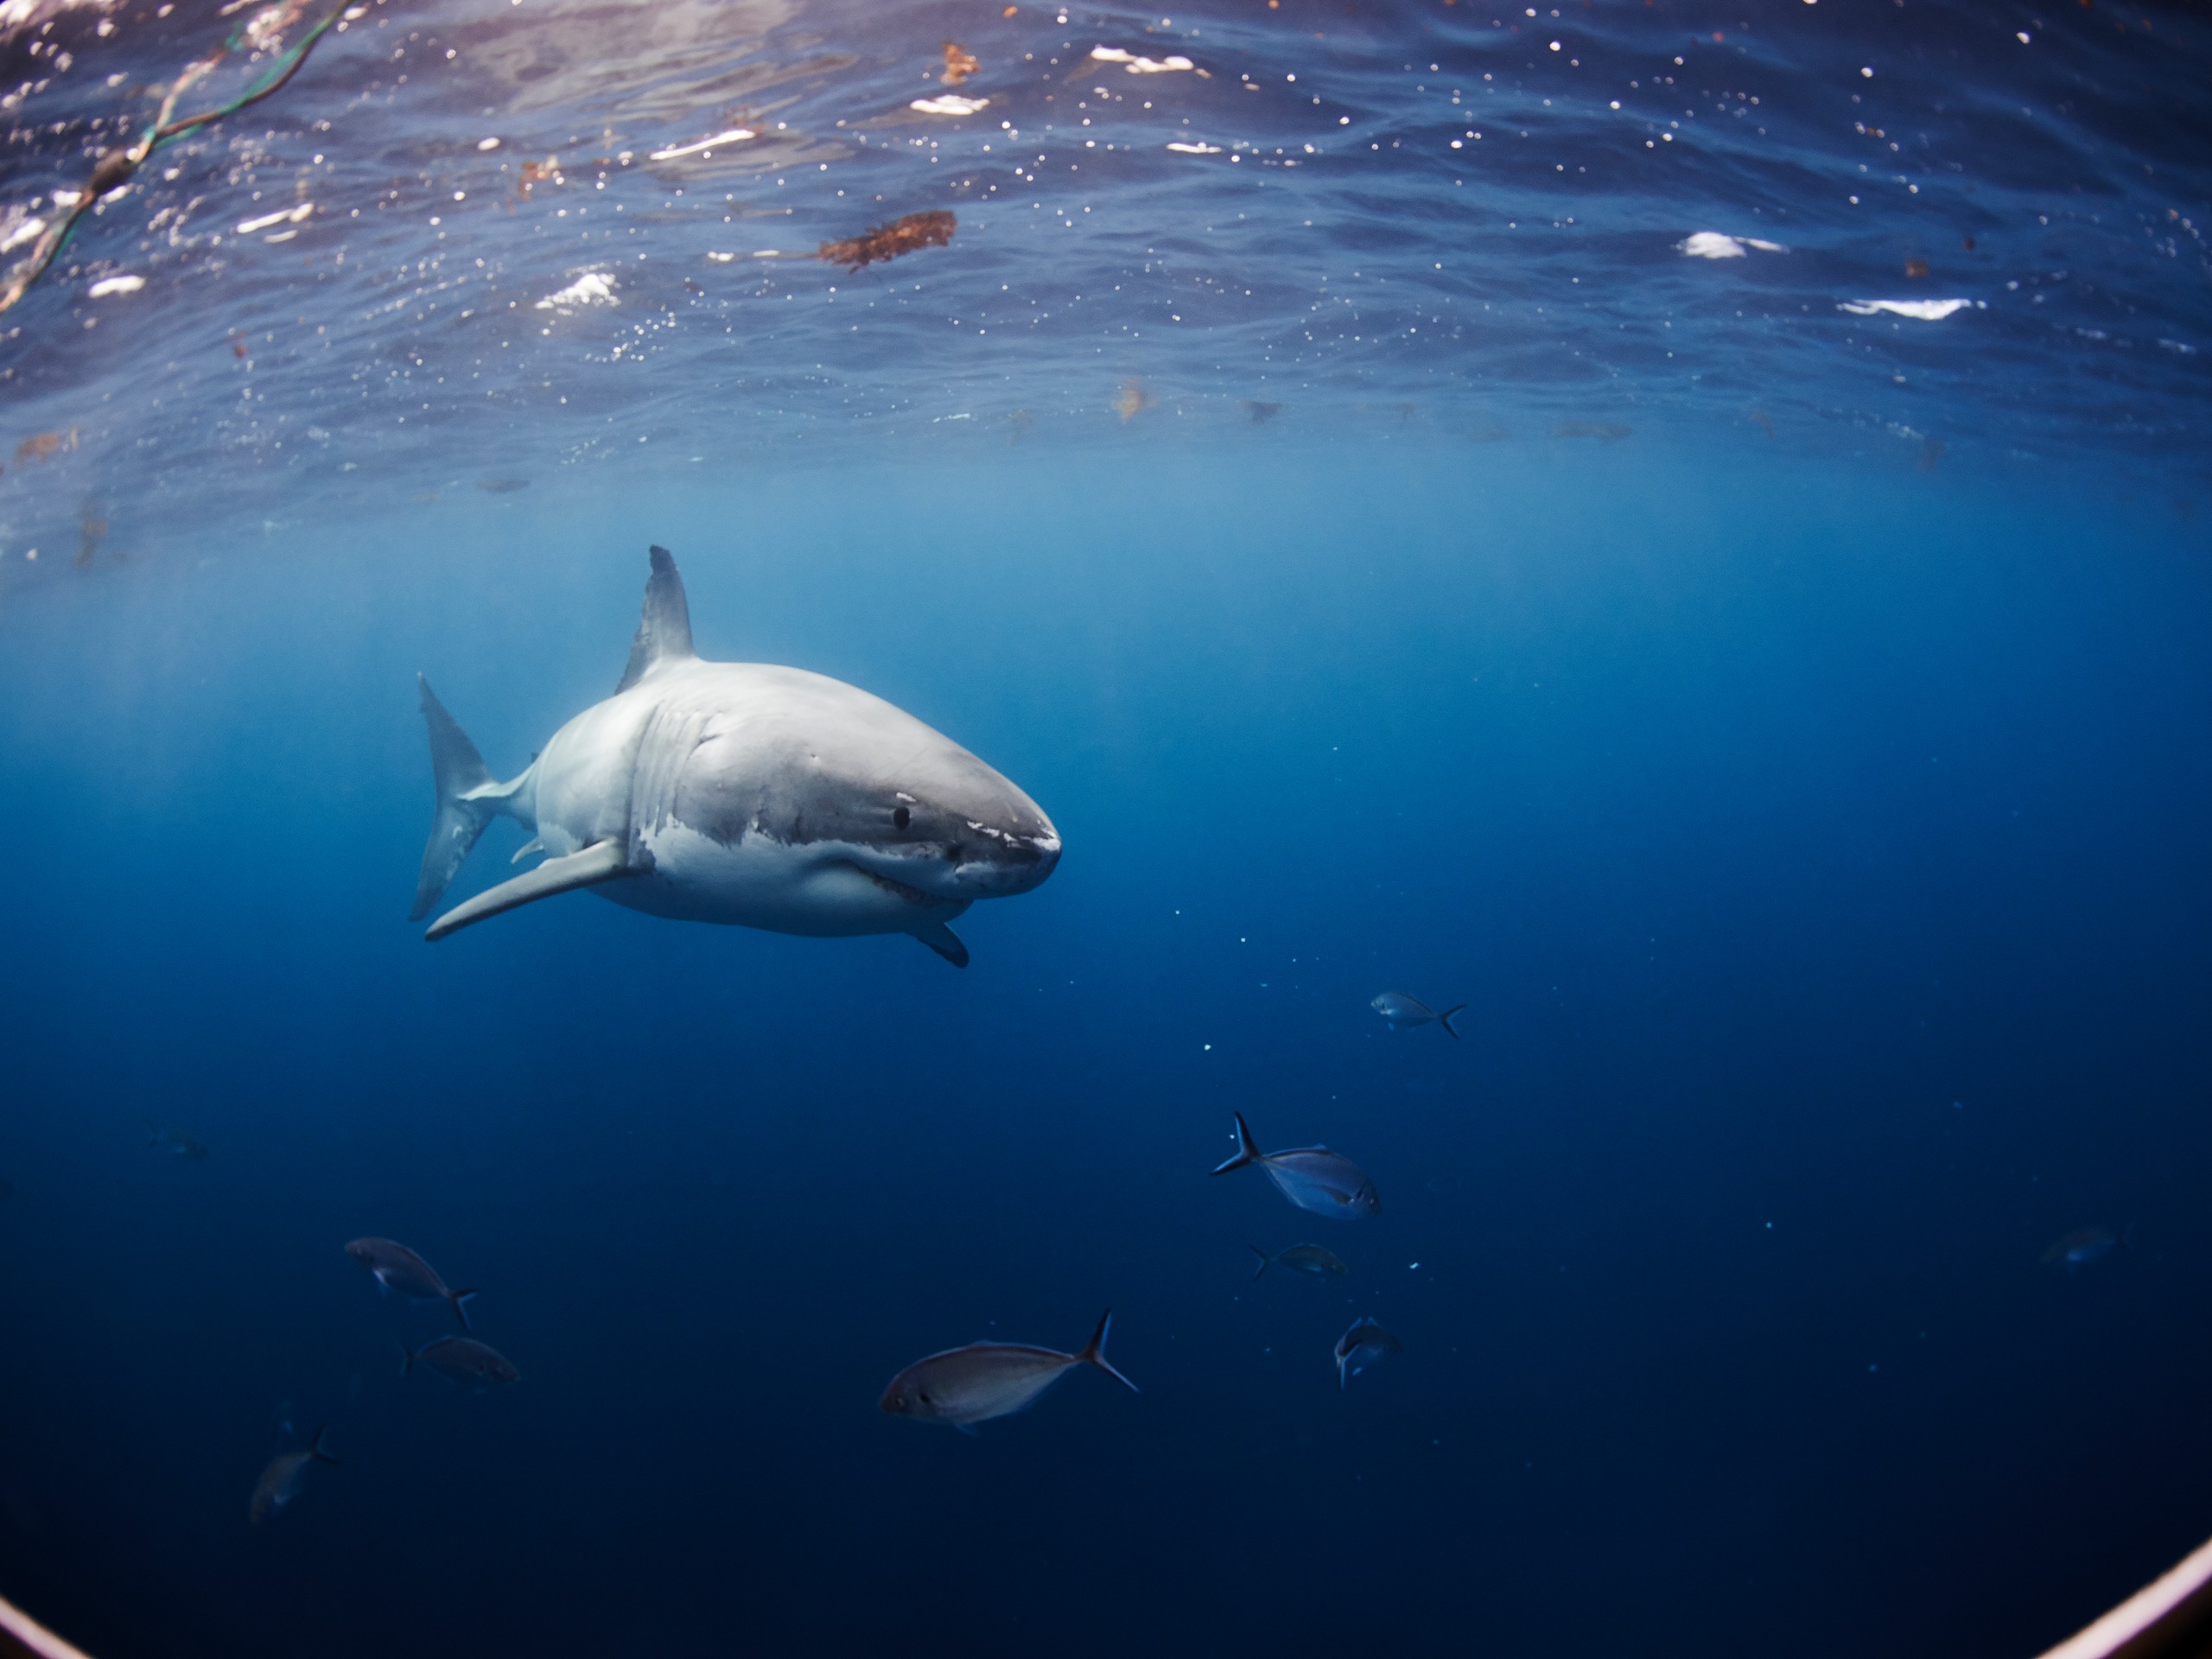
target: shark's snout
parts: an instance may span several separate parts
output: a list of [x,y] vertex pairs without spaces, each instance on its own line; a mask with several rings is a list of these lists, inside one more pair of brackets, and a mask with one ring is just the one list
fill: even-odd
[[955,880],[976,898],[1014,896],[1034,889],[1051,875],[1059,859],[1063,846],[1055,829],[1039,814],[1040,827],[1022,830],[1003,830],[971,823],[969,836],[961,840]]

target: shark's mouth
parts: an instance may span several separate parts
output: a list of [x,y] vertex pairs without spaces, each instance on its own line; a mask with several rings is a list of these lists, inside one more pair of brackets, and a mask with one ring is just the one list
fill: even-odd
[[849,860],[848,863],[874,883],[878,887],[909,904],[918,906],[932,905],[938,901],[919,890]]

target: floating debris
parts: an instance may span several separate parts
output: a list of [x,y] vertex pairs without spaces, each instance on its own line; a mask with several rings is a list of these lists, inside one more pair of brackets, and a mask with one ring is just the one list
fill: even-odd
[[1283,406],[1277,403],[1252,399],[1240,400],[1240,407],[1246,410],[1253,425],[1264,425],[1280,413]]
[[1910,319],[1933,321],[1944,320],[1967,308],[1986,308],[1986,302],[1961,298],[1914,301],[1881,300],[1840,302],[1837,308],[1852,315],[1863,316],[1886,314]]
[[1764,410],[1755,410],[1749,412],[1747,418],[1761,427],[1770,440],[1776,436],[1775,424],[1770,416]]
[[523,164],[519,173],[518,194],[526,199],[530,197],[533,188],[537,183],[549,181],[557,186],[566,182],[559,171],[556,157],[549,157],[543,162],[527,162]]
[[530,487],[530,479],[499,478],[478,480],[475,486],[480,491],[493,493],[509,493]]
[[921,113],[951,116],[964,116],[976,113],[988,106],[989,98],[972,99],[956,94],[944,94],[938,97],[912,100],[908,108]]
[[1124,379],[1112,406],[1125,423],[1138,414],[1154,406],[1154,400],[1141,382],[1134,378]]
[[[168,86],[154,121],[132,144],[101,151],[83,190],[54,190],[52,200],[67,211],[41,227],[35,250],[0,289],[0,313],[13,308],[53,264],[81,219],[105,200],[119,195],[155,150],[235,113],[279,91],[293,78],[321,39],[347,14],[350,0],[340,0],[292,48],[283,49],[280,34],[302,16],[307,0],[283,0],[257,13],[232,40],[186,67]],[[213,72],[239,46],[257,57],[266,54],[275,59],[266,73],[244,94],[222,105],[172,121],[175,105],[188,89]]]
[[1923,472],[1935,471],[1947,447],[1944,440],[1931,437],[1923,440],[1918,454],[1918,469]]
[[1034,415],[1030,410],[1024,408],[1012,411],[1009,416],[1009,447],[1018,442],[1034,425]]
[[746,142],[758,136],[753,130],[738,126],[688,143],[650,152],[648,159],[654,161],[667,161],[698,153],[710,158],[712,150],[715,146]]
[[1089,57],[1095,61],[1122,64],[1127,73],[1138,74],[1194,71],[1196,65],[1187,57],[1176,54],[1156,60],[1121,49],[1101,45],[1093,47]]
[[870,264],[891,259],[926,248],[947,245],[957,228],[957,216],[950,211],[939,209],[914,213],[846,240],[822,244],[816,257],[826,262],[841,264],[855,271]]
[[1202,143],[1170,142],[1164,147],[1170,152],[1182,154],[1205,156],[1223,154],[1222,147]]
[[957,42],[946,41],[943,47],[944,67],[941,79],[943,85],[957,86],[981,69],[979,60]]
[[1756,238],[1739,238],[1719,232],[1708,231],[1693,233],[1676,245],[1677,251],[1688,257],[1715,260],[1745,257],[1749,250],[1778,253],[1789,251],[1783,245]]
[[1929,276],[1929,266],[1924,259],[1915,257],[1907,259],[1904,265],[1904,276],[1910,279],[1924,279]]
[[1631,429],[1624,424],[1614,423],[1561,422],[1554,427],[1553,435],[1558,438],[1594,438],[1607,443],[1618,442],[1631,435]]
[[72,428],[66,433],[49,431],[35,434],[19,443],[15,454],[15,459],[19,467],[31,462],[41,462],[65,450],[74,451],[78,447],[79,429]]
[[618,283],[610,272],[585,271],[567,287],[536,302],[535,308],[566,311],[585,306],[620,304],[613,291]]
[[87,290],[87,296],[94,299],[132,294],[139,291],[146,286],[146,278],[134,274],[127,274],[104,278],[91,284]]
[[312,217],[314,207],[313,202],[302,202],[293,208],[279,210],[242,221],[234,227],[238,235],[252,235],[283,223],[299,224]]

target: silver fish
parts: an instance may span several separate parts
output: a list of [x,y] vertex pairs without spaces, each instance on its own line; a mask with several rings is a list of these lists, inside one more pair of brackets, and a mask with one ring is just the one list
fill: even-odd
[[163,1150],[174,1156],[188,1161],[198,1161],[207,1158],[209,1149],[190,1135],[179,1129],[162,1129],[149,1121],[146,1125],[149,1135],[149,1147]]
[[1210,1173],[1217,1176],[1254,1163],[1262,1167],[1287,1200],[1303,1210],[1342,1219],[1355,1219],[1379,1213],[1379,1198],[1369,1177],[1349,1160],[1323,1147],[1289,1149],[1263,1154],[1259,1149],[1241,1113],[1234,1113],[1240,1152]]
[[1338,1339],[1333,1350],[1342,1389],[1353,1376],[1403,1351],[1402,1342],[1371,1318],[1363,1318],[1353,1324]]
[[250,1518],[254,1524],[261,1524],[296,1498],[302,1488],[308,1470],[315,1462],[336,1465],[339,1461],[322,1449],[326,1426],[319,1427],[311,1443],[307,1447],[281,1453],[271,1459],[258,1478],[250,1504]]
[[1440,1024],[1448,1035],[1458,1040],[1459,1034],[1451,1022],[1454,1016],[1463,1011],[1467,1004],[1456,1005],[1439,1014],[1418,1000],[1401,992],[1385,991],[1374,997],[1370,1005],[1394,1029],[1406,1029],[1430,1023]]
[[444,1337],[435,1339],[417,1350],[409,1350],[402,1344],[404,1358],[401,1375],[404,1378],[417,1362],[449,1380],[480,1392],[519,1381],[519,1371],[502,1355],[486,1344],[469,1338]]
[[448,1303],[466,1330],[469,1324],[464,1303],[479,1294],[474,1288],[451,1289],[423,1258],[404,1245],[386,1238],[371,1236],[354,1239],[344,1246],[346,1253],[372,1276],[385,1293],[397,1293],[414,1300],[443,1300]]
[[2044,1265],[2059,1267],[2071,1274],[2096,1262],[2115,1249],[2132,1249],[2132,1228],[2118,1235],[2101,1226],[2092,1226],[2071,1231],[2056,1241],[2043,1252],[2040,1260]]
[[1249,1247],[1259,1259],[1260,1264],[1252,1276],[1255,1281],[1270,1265],[1280,1265],[1291,1270],[1318,1276],[1344,1276],[1348,1271],[1345,1264],[1332,1252],[1318,1244],[1299,1243],[1272,1256],[1255,1244]]
[[1112,1318],[1110,1308],[1103,1313],[1086,1346],[1074,1355],[1025,1344],[979,1343],[933,1354],[906,1367],[890,1381],[878,1403],[883,1412],[913,1421],[948,1424],[972,1435],[975,1424],[1020,1412],[1032,1404],[1071,1368],[1088,1363],[1135,1391],[1137,1386],[1107,1361],[1103,1351]]

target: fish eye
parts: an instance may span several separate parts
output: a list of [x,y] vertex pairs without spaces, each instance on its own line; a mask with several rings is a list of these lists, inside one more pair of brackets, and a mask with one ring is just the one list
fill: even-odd
[[897,829],[903,831],[909,827],[911,821],[911,813],[907,806],[902,804],[896,807],[893,814],[893,822]]

